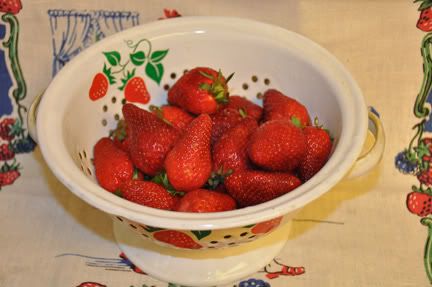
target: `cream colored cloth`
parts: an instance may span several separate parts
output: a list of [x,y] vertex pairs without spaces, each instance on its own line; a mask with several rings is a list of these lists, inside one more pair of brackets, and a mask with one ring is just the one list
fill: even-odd
[[[131,11],[139,13],[139,24],[162,17],[164,8],[176,8],[183,16],[196,15],[216,15],[244,17],[278,25],[305,35],[330,51],[349,69],[361,88],[367,103],[379,111],[385,127],[387,146],[382,162],[369,174],[355,180],[342,182],[329,192],[303,209],[296,217],[289,241],[277,260],[286,265],[305,268],[305,273],[297,276],[280,276],[271,280],[261,272],[248,277],[262,280],[273,286],[429,286],[423,263],[423,251],[428,229],[419,223],[419,218],[407,211],[405,200],[416,177],[401,174],[394,168],[394,156],[407,146],[413,135],[411,128],[417,120],[412,113],[412,108],[422,80],[422,60],[419,50],[422,38],[426,34],[415,27],[418,16],[417,6],[409,1],[313,1],[145,1],[141,0],[105,1],[25,1],[23,9],[17,16],[20,26],[19,52],[21,64],[28,89],[26,105],[50,83],[53,70],[53,34],[48,10],[105,11]],[[33,286],[61,286],[74,287],[86,281],[98,282],[109,287],[167,286],[168,284],[134,272],[125,266],[114,271],[96,264],[94,258],[119,259],[119,250],[112,236],[112,222],[107,216],[77,198],[57,181],[36,148],[35,153],[19,156],[22,176],[12,185],[3,187],[0,194],[0,286],[16,287]]]

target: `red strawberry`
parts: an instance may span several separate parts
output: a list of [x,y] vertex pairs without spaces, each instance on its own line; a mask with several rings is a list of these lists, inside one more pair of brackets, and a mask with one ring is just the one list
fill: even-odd
[[204,189],[196,189],[185,194],[180,200],[178,205],[175,210],[182,212],[194,212],[198,213],[213,212],[218,212],[232,210],[236,209],[236,202],[230,195],[215,191],[208,190]]
[[428,0],[424,0],[421,2],[423,2],[419,9],[421,12],[418,20],[416,26],[419,29],[425,32],[428,32],[432,31],[432,1]]
[[20,176],[20,172],[16,169],[14,169],[12,170],[0,172],[0,187],[13,184],[16,179]]
[[163,120],[170,124],[176,128],[181,130],[185,128],[193,119],[194,117],[179,107],[168,105],[161,106],[163,107],[150,106],[150,110],[156,115]]
[[135,76],[128,81],[124,89],[124,93],[125,99],[129,102],[133,102],[145,104],[149,102],[150,100],[150,95],[148,91],[144,81],[142,77]]
[[89,98],[94,101],[99,99],[103,97],[107,94],[109,84],[108,79],[105,74],[101,73],[97,73],[94,77],[89,91]]
[[129,134],[127,125],[126,124],[124,120],[123,119],[118,121],[116,129],[112,130],[110,133],[110,135],[116,146],[124,151],[128,153],[129,152],[130,138],[128,135]]
[[230,170],[234,172],[247,169],[250,166],[247,154],[247,148],[250,136],[257,129],[258,125],[255,119],[251,118],[246,118],[223,134],[221,137],[215,144],[213,148],[213,170],[216,171],[221,170],[225,172]]
[[160,185],[150,181],[134,180],[128,181],[120,188],[122,197],[127,200],[143,205],[151,207],[160,209],[171,210],[175,207],[178,202],[178,198],[170,193],[165,188]]
[[212,122],[208,114],[202,114],[193,120],[184,131],[182,136],[168,154],[164,164],[169,181],[176,190],[181,191],[189,191],[200,188],[205,184],[211,173],[212,169],[212,162],[210,146],[210,139],[212,126]]
[[421,183],[427,186],[432,186],[432,168],[427,168],[427,169],[417,174],[417,177],[420,182]]
[[15,157],[15,153],[14,152],[11,148],[10,144],[5,143],[1,145],[0,146],[0,161],[6,161],[14,158]]
[[105,137],[99,140],[94,147],[94,158],[95,174],[99,184],[105,189],[111,192],[115,192],[125,182],[131,179],[134,172],[134,168],[132,162],[127,153],[117,147],[110,138]]
[[274,229],[281,224],[282,217],[278,217],[273,219],[258,223],[251,229],[251,232],[254,234],[264,234],[269,232]]
[[187,111],[196,115],[204,113],[211,114],[216,112],[219,103],[226,101],[228,96],[227,80],[223,76],[221,73],[207,67],[197,67],[187,72],[183,75],[177,81],[168,92],[168,101],[170,104],[178,106]]
[[240,109],[224,108],[211,115],[213,123],[212,135],[211,139],[213,144],[228,130],[236,125],[240,122],[248,116],[244,112],[244,110]]
[[320,170],[328,160],[332,147],[332,141],[328,132],[320,127],[312,126],[308,126],[303,129],[306,141],[306,153],[303,160],[300,162],[299,169],[300,178],[304,181],[308,180]]
[[306,141],[302,130],[287,120],[282,119],[266,122],[259,127],[251,137],[248,146],[248,155],[252,162],[265,169],[275,171],[293,171],[300,163],[306,153]]
[[240,109],[244,110],[247,115],[251,117],[257,119],[255,120],[260,121],[261,118],[263,113],[263,108],[244,97],[236,95],[232,95],[234,96],[229,96],[228,101],[228,103],[223,105],[222,108],[229,108],[237,110],[241,110]]
[[416,192],[412,192],[408,194],[407,199],[407,207],[410,212],[422,217],[429,216],[427,215],[431,214],[432,209],[431,211],[432,196],[429,195],[424,193]]
[[0,12],[6,13],[10,13],[15,15],[19,13],[19,12],[22,8],[22,5],[20,0],[0,0]]
[[16,122],[14,118],[4,118],[0,123],[0,138],[7,141],[12,141],[15,136],[15,135],[11,133],[12,129]]
[[198,249],[202,248],[202,246],[196,242],[187,234],[180,231],[174,230],[161,230],[163,231],[158,231],[153,234],[153,237],[157,240],[174,246],[179,248],[194,249]]
[[270,172],[249,170],[244,170],[233,174],[225,179],[225,185],[228,192],[237,202],[242,207],[250,206],[266,202],[289,192],[301,185],[301,181],[295,176],[289,173]]
[[173,9],[163,9],[164,15],[164,16],[157,19],[161,20],[171,18],[181,17],[181,13],[180,15],[177,10]]
[[280,119],[287,119],[291,120],[293,117],[297,118],[302,126],[310,125],[310,117],[306,107],[296,100],[287,96],[283,94],[279,91],[274,89],[270,89],[265,92],[263,96],[264,121],[268,121]]
[[129,128],[129,135],[130,139],[129,143],[130,155],[133,162],[136,167],[146,174],[154,176],[163,169],[164,159],[173,146],[178,136],[178,131],[160,119],[152,113],[138,107],[132,104],[128,103],[123,106],[123,113],[126,124]]

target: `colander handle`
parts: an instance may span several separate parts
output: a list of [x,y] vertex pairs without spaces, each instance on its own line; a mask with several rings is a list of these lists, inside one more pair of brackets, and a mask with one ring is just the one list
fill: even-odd
[[27,125],[28,131],[33,140],[37,143],[38,142],[37,137],[37,130],[36,125],[37,113],[38,107],[43,95],[43,92],[38,95],[35,98],[31,104],[28,110],[27,119]]
[[344,179],[351,179],[356,178],[368,172],[377,165],[380,161],[383,155],[385,147],[385,137],[384,128],[379,115],[377,111],[374,108],[370,107],[369,108],[368,116],[369,120],[368,130],[374,135],[375,141],[372,146],[367,152],[363,154],[358,158],[348,174]]

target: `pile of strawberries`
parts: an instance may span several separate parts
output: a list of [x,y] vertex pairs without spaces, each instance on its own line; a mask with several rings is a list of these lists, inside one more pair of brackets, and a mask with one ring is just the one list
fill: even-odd
[[186,212],[220,212],[255,205],[271,200],[291,191],[309,179],[321,169],[328,159],[332,148],[332,140],[327,131],[321,127],[312,124],[308,110],[299,102],[274,89],[267,90],[262,97],[263,103],[262,107],[243,97],[228,94],[228,82],[232,76],[225,78],[220,71],[205,67],[197,67],[185,73],[168,91],[168,104],[160,107],[152,106],[148,111],[128,102],[122,108],[123,118],[116,129],[110,135],[99,140],[94,147],[94,161],[96,178],[103,188],[133,202],[155,208]]

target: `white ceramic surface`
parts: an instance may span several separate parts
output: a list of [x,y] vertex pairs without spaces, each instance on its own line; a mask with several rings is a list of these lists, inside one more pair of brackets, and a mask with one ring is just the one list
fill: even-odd
[[[368,120],[367,111],[361,92],[349,73],[330,53],[311,41],[299,35],[281,28],[245,19],[210,17],[187,17],[146,24],[112,36],[85,50],[62,69],[47,89],[39,107],[37,122],[38,139],[43,156],[55,175],[75,194],[90,204],[108,213],[121,216],[137,222],[165,228],[203,230],[242,226],[274,218],[300,208],[327,191],[344,177],[359,156],[366,136]],[[310,180],[292,192],[263,204],[233,211],[210,214],[177,213],[149,208],[126,201],[102,189],[90,174],[92,170],[90,159],[92,148],[97,139],[106,135],[115,124],[115,120],[106,116],[120,113],[121,105],[111,103],[111,98],[118,92],[112,88],[104,99],[94,102],[88,100],[88,92],[93,76],[102,69],[104,62],[103,52],[114,50],[127,55],[128,41],[138,41],[148,39],[155,50],[169,49],[169,53],[164,60],[165,73],[162,83],[172,83],[169,77],[170,73],[181,74],[184,69],[203,65],[222,69],[226,74],[236,72],[231,84],[231,93],[245,95],[257,103],[256,94],[269,87],[276,88],[304,103],[312,116],[318,116],[335,138],[335,148],[330,159],[323,169]],[[153,81],[147,80],[147,85],[152,97],[150,104],[162,104],[166,98],[166,91]],[[250,81],[253,75],[258,76],[259,82],[255,84]],[[241,88],[243,83],[249,83],[249,89],[245,91]],[[101,127],[101,119],[107,119],[108,125]],[[264,78],[270,79],[270,86],[262,83]],[[109,107],[106,113],[102,108],[105,104]],[[84,152],[85,160],[78,158]],[[83,172],[79,167],[84,164]]]
[[196,286],[203,287],[227,284],[245,277],[261,269],[273,259],[284,248],[288,236],[291,223],[285,224],[280,228],[268,235],[251,243],[231,248],[208,250],[176,250],[174,251],[170,248],[162,247],[148,240],[144,240],[137,234],[118,221],[114,221],[114,235],[120,248],[134,264],[147,274],[162,281],[174,283],[183,286]]

